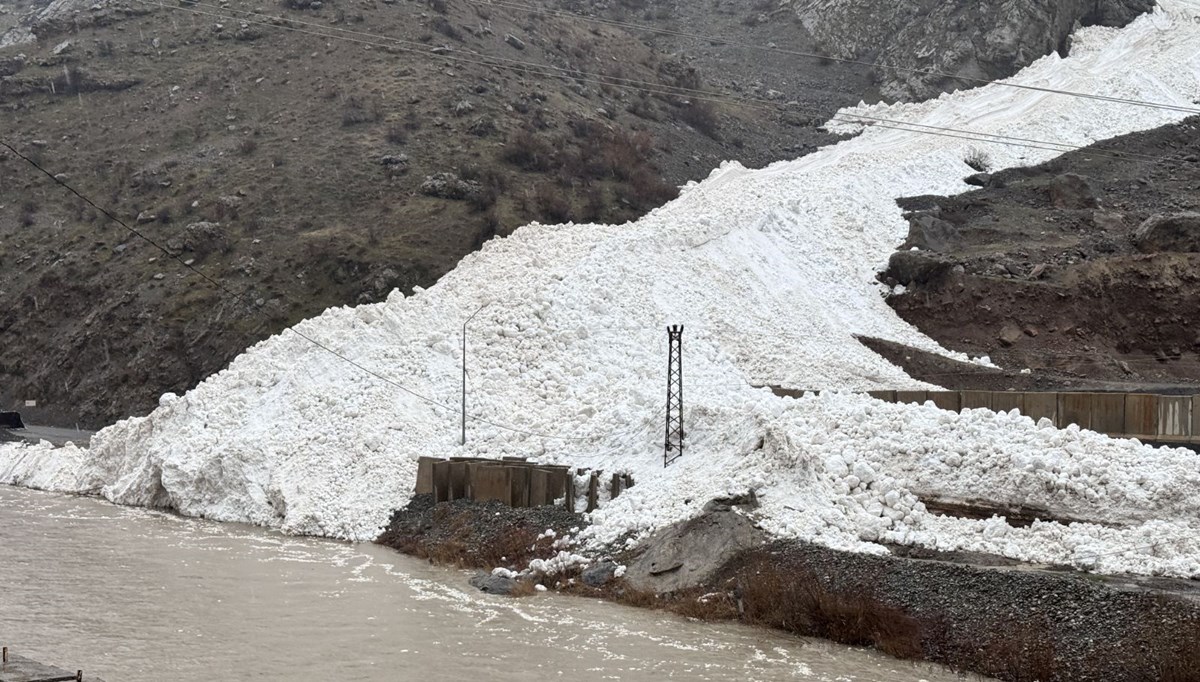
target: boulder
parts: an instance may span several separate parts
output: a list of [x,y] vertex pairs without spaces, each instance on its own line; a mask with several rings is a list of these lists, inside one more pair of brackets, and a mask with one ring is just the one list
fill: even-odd
[[599,587],[604,585],[611,581],[615,576],[617,565],[610,561],[604,561],[594,565],[583,571],[581,575],[581,580],[586,584],[593,587]]
[[483,592],[491,594],[510,595],[518,588],[518,581],[514,579],[498,575],[480,573],[470,579],[469,583]]
[[1169,214],[1156,214],[1144,221],[1134,232],[1132,238],[1135,248],[1142,253],[1173,252],[1200,252],[1200,212],[1184,212]]
[[1088,178],[1074,173],[1067,173],[1055,177],[1050,183],[1049,192],[1051,202],[1054,207],[1064,209],[1086,209],[1099,207],[1099,200],[1096,192]]
[[507,34],[505,38],[505,42],[511,46],[519,50],[524,50],[526,46],[524,41],[517,37],[511,34]]
[[1005,323],[1002,327],[998,335],[998,339],[1001,345],[1005,347],[1010,347],[1014,345],[1022,338],[1023,332],[1019,327],[1012,323]]
[[897,251],[891,257],[884,275],[893,279],[897,282],[906,286],[913,284],[921,284],[936,280],[947,274],[953,267],[953,263],[935,254],[924,251],[910,251]]
[[992,177],[991,173],[981,172],[972,175],[965,178],[964,182],[969,185],[981,187],[986,187],[992,182]]
[[723,566],[739,552],[761,546],[766,540],[766,534],[758,528],[745,516],[734,511],[720,511],[704,514],[691,520],[674,524],[655,533],[642,544],[647,549],[635,560],[628,565],[624,578],[634,589],[659,593],[667,593],[703,584],[712,579]]
[[917,247],[923,250],[940,251],[950,251],[958,241],[959,235],[959,228],[953,224],[929,214],[920,214],[909,217],[910,228],[908,238],[905,243],[905,247]]

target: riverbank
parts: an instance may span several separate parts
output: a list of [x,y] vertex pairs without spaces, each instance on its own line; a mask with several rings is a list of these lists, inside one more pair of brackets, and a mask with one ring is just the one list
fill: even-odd
[[[694,585],[661,595],[636,587],[610,570],[586,573],[576,566],[553,575],[531,572],[521,579],[530,586],[516,593],[532,593],[533,585],[711,620],[734,620],[857,646],[869,646],[901,659],[925,661],[1013,682],[1069,680],[1105,682],[1200,682],[1200,585],[1195,581],[1108,577],[1049,567],[1034,566],[983,555],[919,553],[908,556],[878,556],[842,552],[805,542],[780,541],[741,551]],[[417,496],[407,508],[397,511],[378,543],[436,562],[481,569],[503,568],[518,573],[534,560],[550,561],[565,549],[554,540],[586,526],[585,518],[554,507],[523,509],[462,501],[435,504],[426,496]],[[621,566],[654,549],[654,539],[610,557]]]

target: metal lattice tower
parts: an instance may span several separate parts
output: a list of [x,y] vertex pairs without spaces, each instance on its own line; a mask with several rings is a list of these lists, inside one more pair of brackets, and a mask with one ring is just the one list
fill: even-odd
[[683,325],[668,327],[669,347],[667,382],[666,432],[664,458],[664,468],[683,455],[684,442],[683,411],[682,333]]

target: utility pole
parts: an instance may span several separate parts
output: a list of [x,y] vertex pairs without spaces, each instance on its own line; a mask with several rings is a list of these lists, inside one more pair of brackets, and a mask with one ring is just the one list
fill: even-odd
[[466,357],[467,353],[466,336],[468,323],[480,312],[492,302],[488,301],[483,304],[464,321],[462,331],[462,406],[461,429],[461,439],[460,444],[465,446],[466,438],[467,381]]
[[664,468],[683,455],[684,438],[683,415],[682,325],[668,326],[669,348],[667,384],[666,434],[664,456]]

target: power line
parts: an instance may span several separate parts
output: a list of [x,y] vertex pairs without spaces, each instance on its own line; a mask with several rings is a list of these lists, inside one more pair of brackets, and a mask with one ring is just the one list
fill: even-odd
[[[579,81],[668,96],[686,96],[691,99],[773,111],[798,109],[766,99],[739,97],[726,93],[654,83],[513,59],[467,52],[485,61],[465,58],[451,53],[434,54],[426,45],[388,36],[326,26],[279,16],[270,16],[284,24],[261,21],[252,17],[267,16],[248,10],[236,10],[198,2],[185,6],[165,6],[149,0],[133,0],[146,5],[287,30],[332,39],[397,50],[449,61],[510,70],[546,77],[564,77]],[[952,128],[865,115],[836,112],[830,119],[846,123],[896,129],[901,131],[964,139],[979,142],[1037,149],[1062,153],[1085,150],[1095,155],[1117,159],[1138,158],[1158,163],[1170,160],[1170,156],[1154,156],[1118,150],[1109,150],[1093,145],[1087,146]],[[389,42],[384,43],[345,36],[337,33],[365,36]],[[194,7],[210,7],[230,15],[201,11]],[[301,29],[287,24],[317,27],[319,31]],[[420,44],[420,48],[399,46],[405,44]],[[809,107],[800,110],[824,114]],[[239,16],[235,14],[247,14],[251,17]]]
[[[246,292],[235,292],[175,254],[103,207],[97,204],[30,158],[20,152],[5,140],[0,139],[0,144],[16,156],[23,160],[62,187],[135,235],[213,286],[246,306],[248,310],[252,310],[243,299]],[[451,407],[417,392],[355,361],[300,331],[294,326],[286,329],[318,348],[375,378],[389,385],[433,406],[452,411]],[[531,436],[551,439],[584,441],[592,438],[549,435],[508,426],[474,415],[467,415],[471,419],[500,429]]]

